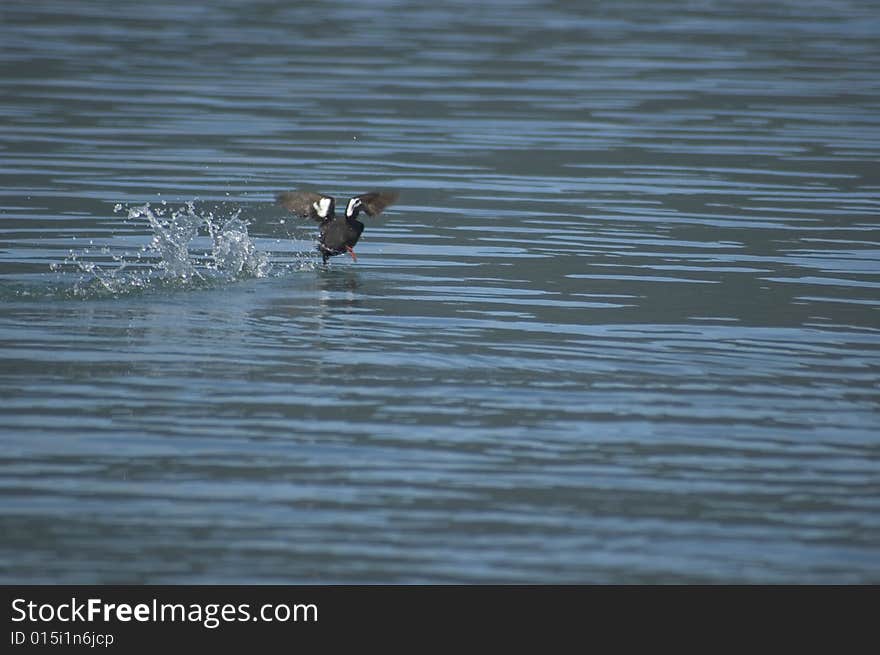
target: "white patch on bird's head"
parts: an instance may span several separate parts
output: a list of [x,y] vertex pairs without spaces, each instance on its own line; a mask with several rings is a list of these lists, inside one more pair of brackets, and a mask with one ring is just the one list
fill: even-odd
[[324,197],[317,201],[313,203],[313,206],[316,211],[317,215],[322,218],[326,218],[332,201],[331,198]]
[[350,199],[346,209],[346,217],[351,217],[354,215],[355,209],[361,205],[361,200],[357,197]]

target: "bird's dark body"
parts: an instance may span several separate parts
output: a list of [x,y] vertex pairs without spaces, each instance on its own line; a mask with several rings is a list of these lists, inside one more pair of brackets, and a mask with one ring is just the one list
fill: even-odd
[[319,223],[318,249],[325,264],[330,257],[349,252],[355,260],[353,248],[360,238],[365,225],[356,218],[362,210],[371,217],[376,216],[397,199],[397,193],[374,191],[351,198],[347,204],[344,216],[335,216],[335,199],[313,191],[294,191],[279,194],[276,199],[278,203],[299,216],[310,218]]
[[356,245],[365,227],[364,223],[352,218],[342,217],[337,217],[322,222],[320,226],[320,234],[318,242],[318,248],[322,255],[324,264],[332,256],[344,254]]

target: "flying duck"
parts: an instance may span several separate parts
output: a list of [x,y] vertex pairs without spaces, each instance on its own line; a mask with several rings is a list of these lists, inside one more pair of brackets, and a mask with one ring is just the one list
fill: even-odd
[[335,217],[335,201],[332,197],[313,191],[300,190],[280,193],[275,198],[279,204],[300,217],[312,219],[320,224],[320,235],[318,241],[318,248],[325,264],[329,258],[347,252],[357,261],[353,248],[358,241],[365,226],[356,218],[362,210],[371,217],[376,216],[399,197],[396,192],[382,191],[374,191],[351,198],[347,204],[344,217]]

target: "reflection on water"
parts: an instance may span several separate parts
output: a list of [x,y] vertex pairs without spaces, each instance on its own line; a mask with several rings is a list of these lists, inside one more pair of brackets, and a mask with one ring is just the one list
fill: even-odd
[[[669,2],[661,16],[650,3],[493,2],[221,3],[209,7],[151,1],[119,12],[111,2],[5,3],[0,9],[0,386],[2,579],[31,582],[877,582],[880,570],[878,289],[880,285],[878,16],[871,2]],[[274,205],[275,192],[306,187],[343,198],[375,188],[403,189],[402,201],[367,223],[356,261],[340,256],[323,267],[314,248],[315,226]]]

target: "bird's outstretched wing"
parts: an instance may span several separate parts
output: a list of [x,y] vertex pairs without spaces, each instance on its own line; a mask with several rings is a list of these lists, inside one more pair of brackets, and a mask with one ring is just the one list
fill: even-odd
[[280,193],[276,197],[277,203],[292,212],[302,217],[306,217],[318,222],[322,222],[333,217],[335,209],[335,202],[333,198],[317,192],[301,190]]
[[355,197],[360,200],[362,209],[370,216],[375,216],[381,213],[387,207],[393,203],[398,199],[399,195],[396,191],[373,191]]

